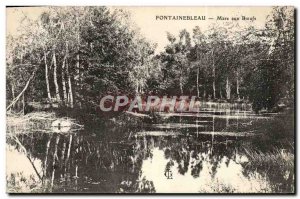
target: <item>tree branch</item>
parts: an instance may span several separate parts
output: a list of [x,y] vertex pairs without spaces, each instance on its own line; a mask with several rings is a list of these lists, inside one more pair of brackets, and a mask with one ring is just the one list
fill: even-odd
[[25,86],[18,96],[14,99],[13,100],[9,106],[7,107],[6,111],[7,111],[16,103],[26,90],[28,87],[30,82],[33,78],[35,74],[36,71],[34,71],[27,82]]

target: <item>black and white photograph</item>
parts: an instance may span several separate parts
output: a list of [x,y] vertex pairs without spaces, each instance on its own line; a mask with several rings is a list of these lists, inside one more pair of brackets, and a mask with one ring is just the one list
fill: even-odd
[[106,194],[296,194],[295,135],[295,81],[296,77],[295,54],[295,6],[244,6],[240,7],[202,6],[29,6],[6,6],[6,101],[6,146],[2,146],[6,152],[6,192],[10,194],[22,193],[41,194],[81,193]]

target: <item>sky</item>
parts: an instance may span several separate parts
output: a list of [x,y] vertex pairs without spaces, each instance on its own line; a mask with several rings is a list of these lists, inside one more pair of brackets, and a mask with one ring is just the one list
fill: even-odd
[[[220,26],[225,26],[226,23],[231,22],[231,20],[227,21],[218,21],[216,20],[218,16],[227,17],[227,18],[244,16],[257,18],[253,21],[246,21],[240,20],[234,23],[239,25],[240,28],[252,26],[258,28],[262,28],[264,25],[268,14],[270,14],[272,7],[112,7],[112,9],[117,8],[121,8],[130,12],[132,20],[139,28],[142,35],[146,37],[150,41],[157,44],[156,52],[162,51],[168,43],[166,33],[169,32],[177,37],[180,30],[187,29],[191,34],[194,26],[199,26],[202,31],[206,31],[211,24],[216,23]],[[7,33],[13,35],[18,33],[17,29],[21,22],[22,17],[26,16],[32,19],[37,19],[40,14],[46,9],[42,7],[26,7],[22,8],[7,8]],[[207,20],[156,20],[156,16],[205,16]],[[207,19],[212,18],[214,19]]]

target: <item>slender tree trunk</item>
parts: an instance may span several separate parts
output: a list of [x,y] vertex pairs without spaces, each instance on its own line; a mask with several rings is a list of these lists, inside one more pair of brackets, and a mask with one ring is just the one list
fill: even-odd
[[68,147],[67,156],[65,162],[65,173],[67,171],[70,164],[67,163],[69,163],[69,159],[72,145],[72,137],[74,136],[70,135],[69,143]]
[[80,66],[80,60],[79,49],[78,52],[76,56],[76,64],[77,74],[78,84],[80,87],[81,81]]
[[139,82],[136,78],[136,92],[138,95],[139,91]]
[[48,141],[46,147],[46,154],[44,164],[43,173],[42,180],[43,178],[42,182],[44,185],[44,181],[47,174],[48,159],[49,150],[52,137],[53,136],[51,136]]
[[63,145],[61,153],[60,168],[62,169],[64,166],[64,162],[66,147],[66,140],[64,139]]
[[14,84],[11,85],[12,89],[12,97],[14,100],[15,96],[15,93]]
[[199,91],[199,67],[198,65],[197,72],[197,82],[196,87],[197,85],[197,97],[199,97],[200,96]]
[[69,65],[67,60],[66,65],[67,70],[68,82],[68,88],[69,86],[68,91],[68,101],[71,108],[75,107],[74,106],[73,94],[72,85],[71,76],[69,70]]
[[[77,78],[78,76],[77,81],[78,79],[76,86],[77,84],[77,88],[82,89],[82,78],[80,62],[80,25],[79,18],[78,14],[76,18],[77,28],[77,53],[76,57],[77,61],[76,60],[77,72]],[[81,107],[81,102],[78,102],[79,107]]]
[[[228,78],[229,74],[228,72],[226,82],[226,96],[227,100],[230,100],[231,96],[231,85],[229,81],[229,76]],[[226,67],[229,72],[230,70],[228,64],[228,56],[226,59]],[[227,49],[227,45],[225,48]]]
[[60,96],[58,83],[57,78],[57,69],[56,56],[54,48],[53,49],[53,56],[54,72],[54,77],[55,91],[57,100],[60,104],[61,101],[61,97]]
[[[15,98],[15,88],[13,82],[11,86],[12,96],[12,102]],[[14,108],[14,105],[11,107]]]
[[226,84],[226,98],[229,100],[231,96],[230,93],[231,95],[231,87],[228,76],[227,75]]
[[[197,74],[196,81],[197,93],[197,97],[201,96],[200,95],[199,92],[199,74],[200,70],[199,72],[200,68],[200,63],[198,63],[197,68]],[[198,51],[198,47],[197,50],[197,61],[200,61],[199,58],[200,57]]]
[[180,91],[182,96],[183,94],[183,86],[182,79],[183,79],[181,74],[180,79]]
[[239,72],[237,72],[237,77],[236,82],[237,86],[236,87],[237,91],[236,89],[237,94],[237,98],[240,99],[240,95],[239,88],[240,87],[239,83],[240,85],[239,80]]
[[213,69],[213,99],[217,98],[216,97],[216,85],[215,70],[215,61],[214,54],[214,50],[212,50],[212,55]]
[[52,101],[51,94],[50,90],[49,79],[48,69],[47,60],[46,50],[44,48],[44,58],[45,70],[45,74],[46,86],[48,99],[51,105]]
[[221,86],[220,84],[219,89],[220,87],[219,91],[220,95],[220,99],[222,99],[223,98]]
[[65,72],[65,62],[66,62],[64,59],[62,67],[62,75],[61,73],[62,77],[62,81],[63,93],[64,102],[67,102],[67,92],[66,87]]
[[22,112],[23,110],[23,115],[25,115],[25,96],[24,98],[25,91],[22,96],[22,103],[23,107]]
[[56,170],[55,168],[56,160],[58,160],[57,154],[58,150],[58,145],[60,138],[59,134],[56,139],[55,146],[55,150],[53,156],[52,169],[54,170],[52,170],[51,185],[51,189],[52,189],[54,184],[55,170]]
[[204,84],[203,98],[205,99],[206,97],[206,85],[207,83],[205,79]]
[[67,102],[67,92],[66,85],[65,74],[66,62],[68,55],[68,44],[66,41],[66,53],[63,61],[61,74],[62,76],[62,80],[63,92],[64,102]]
[[79,88],[81,88],[82,84],[80,83],[82,83],[81,76],[80,58],[80,29],[79,18],[77,15],[76,19],[77,27],[77,34],[76,32],[77,36],[76,34],[77,38],[77,48],[76,63],[77,76]]

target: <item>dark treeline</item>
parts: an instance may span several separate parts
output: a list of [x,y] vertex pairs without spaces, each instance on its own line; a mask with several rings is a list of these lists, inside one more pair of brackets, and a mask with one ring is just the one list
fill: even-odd
[[222,26],[213,23],[210,28],[204,31],[198,26],[194,28],[192,34],[185,30],[180,31],[178,36],[167,33],[168,44],[163,52],[155,54],[155,45],[144,38],[130,20],[130,14],[123,10],[103,7],[48,7],[36,21],[25,16],[17,34],[7,36],[7,100],[8,104],[15,101],[38,102],[46,101],[51,104],[53,103],[72,108],[89,108],[94,109],[99,106],[100,98],[108,93],[125,94],[194,95],[205,101],[212,100],[251,102],[255,111],[263,109],[271,110],[281,103],[293,106],[294,92],[294,9],[287,7],[275,7],[268,17],[264,28],[260,29],[250,26],[243,29],[233,22]]

